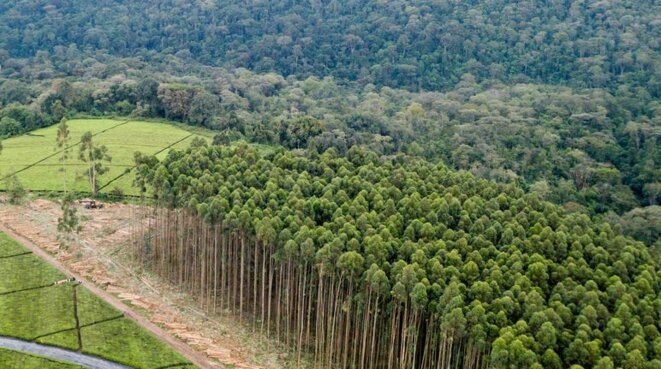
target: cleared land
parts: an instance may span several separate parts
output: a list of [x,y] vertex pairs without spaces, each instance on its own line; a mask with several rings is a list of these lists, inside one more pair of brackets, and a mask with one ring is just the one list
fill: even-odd
[[[192,133],[171,124],[137,121],[97,119],[76,119],[68,122],[70,133],[70,157],[66,165],[68,189],[82,192],[89,191],[89,187],[83,175],[86,165],[78,159],[80,137],[87,131],[94,133],[94,142],[99,145],[105,145],[112,159],[111,163],[106,163],[110,170],[100,178],[100,184],[103,188],[101,193],[107,193],[118,187],[124,194],[137,194],[136,189],[132,187],[133,174],[123,175],[126,170],[133,166],[133,155],[137,151],[147,154],[156,154],[160,157],[165,156],[170,148],[186,148],[195,137],[210,137],[205,133]],[[55,148],[57,125],[56,125],[3,141],[3,151],[0,157],[0,178],[16,172],[19,180],[25,188],[34,191],[63,191],[63,176],[62,165],[59,160],[61,155]],[[0,181],[0,190],[6,190],[6,181]],[[107,184],[114,179],[113,183]]]
[[143,271],[140,265],[126,254],[126,243],[139,221],[142,207],[135,205],[107,203],[103,211],[80,209],[80,214],[87,220],[82,231],[67,249],[60,248],[56,236],[57,218],[62,213],[57,203],[43,199],[36,199],[19,206],[0,202],[0,230],[4,226],[15,234],[19,242],[33,250],[28,241],[49,253],[66,268],[93,283],[101,290],[124,302],[130,309],[161,328],[162,332],[187,347],[173,346],[190,360],[197,355],[200,367],[218,366],[222,368],[251,369],[289,369],[306,367],[310,365],[298,365],[295,358],[285,355],[286,351],[273,340],[252,332],[252,328],[238,324],[238,319],[221,311],[211,314],[206,314],[198,309],[195,301],[186,294],[153,275]]
[[[77,305],[81,328],[82,352],[100,357],[136,368],[193,368],[187,360],[137,325],[108,304],[80,286],[76,287],[71,283],[53,284],[67,277],[31,253],[4,234],[0,232],[0,273],[3,277],[0,281],[0,336],[15,337],[20,339],[74,350],[78,349],[78,343],[73,312],[73,288],[77,290],[78,301]],[[34,363],[34,368],[40,368],[41,359],[5,351],[0,354],[0,358],[10,367],[15,364],[8,360],[17,360],[21,368],[30,368],[26,363]]]

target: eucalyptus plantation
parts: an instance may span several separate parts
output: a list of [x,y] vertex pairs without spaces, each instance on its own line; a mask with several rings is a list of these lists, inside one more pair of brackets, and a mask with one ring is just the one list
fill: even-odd
[[297,358],[310,354],[317,368],[430,368],[655,368],[660,364],[659,274],[656,261],[642,243],[626,238],[606,224],[595,223],[585,215],[566,211],[512,185],[499,184],[403,155],[382,159],[366,149],[352,148],[343,157],[330,150],[319,156],[306,157],[282,150],[263,156],[247,145],[231,148],[199,146],[183,151],[172,151],[162,162],[140,156],[139,182],[159,203],[141,231],[136,233],[133,252],[157,273],[196,298],[200,306],[210,311],[229,311],[257,331],[271,335],[286,344]]

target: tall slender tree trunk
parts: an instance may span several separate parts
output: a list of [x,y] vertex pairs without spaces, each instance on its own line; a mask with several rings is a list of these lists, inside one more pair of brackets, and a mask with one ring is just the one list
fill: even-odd
[[243,311],[244,281],[245,263],[244,259],[245,253],[245,236],[242,230],[241,232],[240,241],[240,284],[239,307],[239,321],[242,326],[243,324]]
[[260,333],[263,334],[266,307],[267,303],[265,299],[266,279],[266,270],[267,272],[266,266],[267,256],[270,258],[266,248],[266,243],[263,244],[264,249],[262,255],[262,278],[261,285],[262,283],[261,298],[261,316]]

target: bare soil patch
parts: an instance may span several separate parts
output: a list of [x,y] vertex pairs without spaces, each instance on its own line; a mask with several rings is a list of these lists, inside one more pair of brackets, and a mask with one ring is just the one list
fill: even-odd
[[252,332],[248,326],[241,326],[234,317],[221,314],[214,315],[199,310],[190,297],[169,286],[157,277],[143,271],[128,258],[126,249],[134,221],[131,216],[141,209],[135,205],[117,204],[106,204],[103,209],[89,209],[79,208],[79,213],[84,219],[82,232],[64,249],[57,238],[57,220],[61,213],[58,203],[43,199],[35,199],[21,206],[14,206],[4,203],[0,204],[0,222],[54,256],[67,267],[128,304],[146,318],[195,350],[204,354],[220,367],[243,369],[266,369],[293,368],[298,365],[290,361],[285,348],[274,341]]

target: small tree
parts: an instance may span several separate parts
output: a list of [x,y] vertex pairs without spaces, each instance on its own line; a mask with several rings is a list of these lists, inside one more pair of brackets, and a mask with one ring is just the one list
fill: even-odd
[[61,154],[59,160],[62,166],[61,170],[63,173],[63,188],[65,195],[67,192],[67,174],[66,167],[70,152],[69,144],[70,138],[70,132],[67,123],[66,119],[63,118],[58,126],[56,141],[56,150],[61,150]]
[[143,199],[147,191],[147,184],[153,180],[153,168],[158,164],[158,160],[155,156],[151,156],[143,154],[139,152],[135,152],[134,155],[135,170],[135,174],[133,182],[133,186],[139,189],[141,201]]
[[22,184],[19,180],[15,173],[7,177],[6,181],[7,195],[8,193],[10,203],[15,205],[21,203],[25,197],[27,192],[26,191]]
[[73,196],[69,194],[65,194],[61,204],[62,216],[58,220],[57,229],[60,234],[58,235],[58,239],[62,245],[71,240],[73,233],[79,233],[83,227],[80,224],[80,219],[77,213],[77,209],[74,204]]
[[99,183],[98,178],[110,169],[102,164],[103,161],[110,162],[111,158],[105,145],[98,146],[93,141],[93,134],[89,131],[82,135],[80,147],[79,159],[88,164],[85,174],[89,182],[92,195],[92,197],[96,197]]

